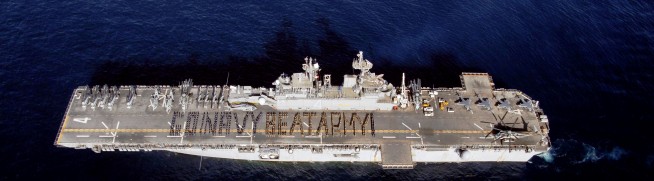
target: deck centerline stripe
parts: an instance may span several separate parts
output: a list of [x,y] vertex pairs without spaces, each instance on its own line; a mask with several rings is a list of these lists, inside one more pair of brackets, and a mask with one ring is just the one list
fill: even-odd
[[[70,128],[72,129],[62,129],[62,132],[129,132],[133,133],[144,132],[155,132],[166,133],[170,132],[170,129],[76,129]],[[480,133],[482,134],[487,132],[479,130],[434,130],[433,133],[441,133],[464,134],[471,134]],[[375,133],[417,133],[420,131],[414,130],[375,130]],[[362,131],[360,130],[345,130],[346,133],[350,133],[354,132],[359,133]],[[231,129],[229,130],[224,130],[224,132],[237,133],[237,129]],[[244,130],[243,133],[252,133],[252,130]],[[341,129],[338,133],[342,133]],[[371,130],[366,130],[367,133]]]

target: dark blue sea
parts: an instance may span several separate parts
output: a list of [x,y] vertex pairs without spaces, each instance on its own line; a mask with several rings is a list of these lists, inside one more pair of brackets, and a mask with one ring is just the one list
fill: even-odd
[[[162,0],[156,1],[2,0],[0,7],[0,180],[396,180],[551,180],[556,179],[653,180],[654,174],[654,2],[645,0],[587,1],[489,0],[389,1],[246,1],[239,2]],[[376,164],[350,163],[267,163],[209,158],[204,159],[200,168],[199,157],[164,152],[95,154],[89,150],[56,148],[53,143],[72,90],[79,85],[156,84],[175,84],[186,78],[193,78],[196,84],[224,84],[229,71],[231,84],[267,86],[281,73],[300,71],[298,64],[304,56],[317,57],[325,72],[339,75],[352,72],[348,65],[359,49],[376,65],[372,71],[385,74],[388,81],[399,82],[401,73],[406,71],[408,78],[421,78],[426,86],[460,86],[458,74],[463,71],[489,72],[499,87],[519,89],[538,100],[550,120],[553,148],[546,154],[532,158],[528,163],[463,163],[419,164],[415,170],[383,170]]]

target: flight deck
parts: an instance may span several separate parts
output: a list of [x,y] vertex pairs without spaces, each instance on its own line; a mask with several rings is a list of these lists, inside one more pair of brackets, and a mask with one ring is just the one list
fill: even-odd
[[498,161],[522,161],[549,148],[549,122],[535,100],[518,90],[506,89],[496,89],[490,75],[483,73],[462,73],[461,78],[462,86],[451,88],[432,88],[420,86],[420,80],[411,80],[409,86],[405,85],[404,76],[400,87],[396,88],[377,75],[368,71],[373,66],[359,54],[359,59],[354,59],[353,68],[362,70],[360,75],[345,75],[343,86],[330,86],[331,75],[326,74],[320,81],[318,73],[320,67],[310,59],[302,66],[306,72],[289,76],[282,74],[273,84],[276,88],[255,88],[237,85],[193,85],[191,80],[182,81],[179,86],[162,85],[148,86],[81,86],[74,90],[56,138],[55,145],[80,149],[89,148],[96,152],[118,151],[142,151],[163,150],[189,154],[227,158],[272,161],[359,161],[378,162],[388,169],[412,169],[415,162]]

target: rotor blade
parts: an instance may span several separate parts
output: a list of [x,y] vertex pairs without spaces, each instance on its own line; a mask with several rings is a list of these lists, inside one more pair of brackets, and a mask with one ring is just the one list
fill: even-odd
[[526,121],[525,122],[524,117],[520,116],[521,119],[523,124],[524,124],[524,128],[523,126],[524,130],[528,130],[528,125]]
[[497,116],[492,112],[491,113],[493,116],[496,122],[498,122]]
[[505,113],[502,118],[499,119],[501,120],[499,120],[501,124],[505,124],[504,123],[503,121],[508,113],[508,111],[506,112]]
[[492,131],[491,131],[483,138],[487,138],[491,133],[492,135]]
[[482,123],[487,123],[494,124],[492,122],[484,121],[479,121]]

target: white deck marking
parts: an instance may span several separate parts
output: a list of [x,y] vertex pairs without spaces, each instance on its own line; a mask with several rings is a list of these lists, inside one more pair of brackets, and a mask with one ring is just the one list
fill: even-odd
[[305,122],[303,122],[304,125],[308,127],[310,126]]
[[119,126],[120,122],[121,121],[118,121],[115,129],[115,132],[112,133],[113,136],[112,143],[115,143],[115,139],[116,139]]
[[[411,128],[404,123],[402,121],[402,125],[403,125],[408,129],[411,131],[413,131]],[[414,133],[419,137],[422,137],[417,133],[419,132]],[[419,126],[420,128],[420,124],[419,122]]]
[[388,139],[393,139],[397,137],[393,136],[384,136],[381,138]]
[[171,125],[171,123],[169,122],[167,122],[170,127]]
[[182,130],[180,134],[181,139],[180,140],[180,144],[184,143],[183,142],[185,131],[186,126],[186,122],[184,122],[183,125]]
[[[249,133],[248,134],[250,137],[250,144],[253,144],[253,135]],[[251,124],[251,130],[254,130],[253,126],[255,125],[253,124]]]
[[484,129],[475,123],[472,123],[481,130],[483,131]]
[[114,131],[114,136],[116,136],[116,134],[117,134],[120,123],[120,121],[118,121],[115,129],[116,131],[115,133]]
[[91,120],[90,118],[86,117],[82,118],[73,118],[73,121],[82,123],[86,124],[89,120]]
[[214,137],[218,137],[223,138],[227,136],[211,136]]
[[109,127],[103,122],[101,122],[103,126],[107,129],[109,129]]
[[462,137],[460,138],[464,138],[467,139],[471,137]]
[[236,136],[235,137],[239,138],[248,137],[252,137],[250,136]]
[[147,136],[143,136],[149,138],[154,138],[158,136],[155,135],[145,135]]
[[99,137],[104,138],[112,138],[115,136],[111,135],[99,135]]
[[75,136],[79,138],[80,137],[91,137],[88,135],[79,135]]
[[[243,131],[251,137],[253,135],[251,133],[247,132],[245,130]],[[240,129],[244,129],[241,125],[237,124],[237,125]],[[253,123],[252,125],[252,130],[253,128]]]
[[278,137],[287,138],[295,138],[295,136],[280,136]]
[[402,122],[402,126],[403,124],[407,129],[412,130],[411,128],[406,125],[406,124]]
[[320,138],[320,136],[305,136],[305,138]]
[[179,138],[183,136],[181,136],[166,136],[169,138]]
[[421,124],[422,123],[418,122],[418,127],[421,128]]

